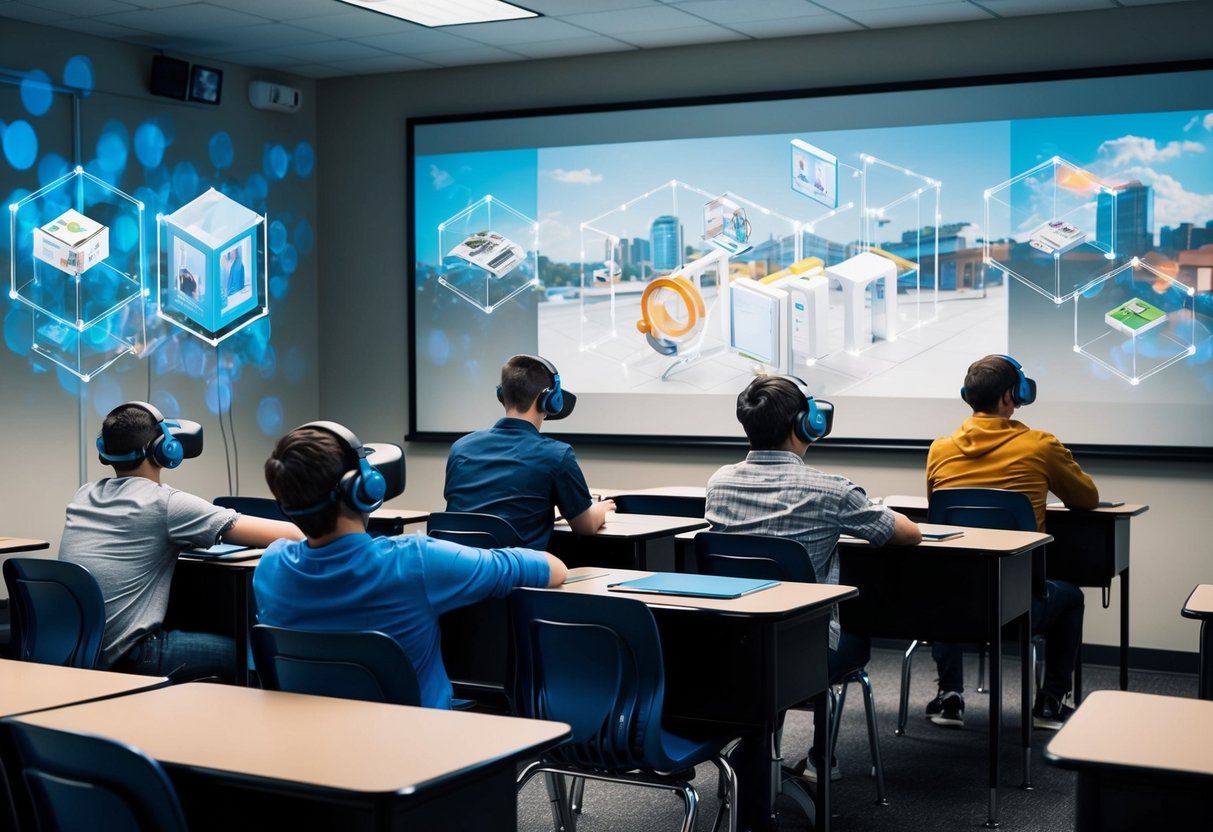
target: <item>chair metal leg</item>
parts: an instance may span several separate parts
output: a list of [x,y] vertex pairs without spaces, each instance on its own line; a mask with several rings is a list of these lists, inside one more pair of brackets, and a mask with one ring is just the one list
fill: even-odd
[[988,644],[981,644],[978,650],[978,670],[976,692],[981,693],[988,693],[988,688],[986,685],[986,668]]
[[904,736],[908,717],[908,701],[910,681],[912,656],[919,644],[919,640],[913,640],[904,652],[902,667],[898,720],[895,735]]
[[574,777],[571,784],[569,801],[571,811],[576,814],[582,814],[585,783],[585,778]]
[[694,832],[696,818],[697,814],[698,798],[696,790],[688,784],[683,788],[676,790],[682,795],[684,802],[684,821],[682,827],[682,832]]
[[832,769],[833,762],[836,757],[836,750],[841,720],[842,711],[845,705],[846,696],[849,679],[843,681],[839,692],[831,698],[831,746],[829,750],[829,755],[826,765],[827,769]]
[[856,677],[862,688],[868,732],[869,742],[877,791],[877,805],[888,805],[885,790],[882,761],[880,756],[879,743],[879,735],[877,725],[874,698],[870,678],[867,672],[863,670],[858,673]]
[[[728,761],[726,755],[722,754],[713,760],[720,772],[719,784],[719,790],[723,795],[720,800],[720,806],[713,824],[712,832],[738,832],[737,819],[737,798],[738,786],[736,772]],[[721,821],[727,809],[728,824],[722,830]]]

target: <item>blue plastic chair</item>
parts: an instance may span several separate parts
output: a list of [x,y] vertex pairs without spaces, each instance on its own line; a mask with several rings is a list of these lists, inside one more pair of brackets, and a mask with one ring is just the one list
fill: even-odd
[[622,494],[613,496],[617,513],[626,514],[658,515],[682,517],[703,518],[706,513],[706,497],[700,497],[660,494]]
[[[694,537],[697,568],[705,574],[809,583],[816,583],[817,579],[811,559],[803,544],[794,539],[771,536],[714,532],[701,532]],[[876,782],[878,804],[887,806],[873,692],[866,665],[870,657],[870,641],[856,666],[844,668],[829,680],[831,688],[829,692],[831,728],[831,745],[828,758],[833,759],[849,682],[858,682],[862,687],[873,771]],[[799,791],[793,790],[788,793],[799,802],[803,799]],[[833,686],[841,686],[841,692],[836,695]]]
[[[928,523],[982,528],[1027,531],[1036,531],[1038,525],[1030,498],[1024,493],[994,488],[955,488],[934,490],[928,500]],[[922,642],[914,639],[907,648],[903,657],[901,688],[897,734],[903,736],[908,719],[908,699],[913,653]],[[986,649],[984,645],[979,651],[978,681],[977,692],[984,692]],[[1034,566],[1033,573],[1043,574],[1043,569],[1037,570]]]
[[276,627],[260,624],[252,628],[251,638],[255,665],[262,684],[266,689],[404,705],[420,706],[421,698],[417,676],[402,647],[390,636],[378,631],[321,632]]
[[233,509],[244,515],[287,522],[292,522],[283,512],[275,499],[264,497],[238,496],[220,496],[213,499],[213,504],[220,507]]
[[507,520],[491,514],[462,512],[436,512],[429,515],[427,522],[427,534],[433,537],[479,548],[497,548],[518,546],[521,540],[516,530]]
[[20,773],[10,773],[10,786],[20,807],[28,801],[34,827],[43,830],[89,829],[98,832],[186,832],[186,821],[175,791],[160,765],[137,749],[108,739],[53,730],[8,719],[2,721],[20,762]]
[[21,660],[91,669],[95,668],[101,648],[105,625],[105,606],[101,590],[91,573],[81,565],[66,561],[38,558],[10,558],[3,563],[3,575],[9,593],[11,614],[11,656]]
[[714,829],[727,811],[730,830],[736,830],[736,777],[722,751],[733,737],[688,738],[663,728],[664,668],[660,638],[653,615],[646,605],[638,600],[518,588],[510,596],[511,629],[516,656],[511,695],[516,715],[569,723],[573,737],[525,768],[518,778],[519,790],[537,773],[546,774],[556,829],[573,829],[575,823],[562,775],[667,789],[684,797],[684,832],[694,829],[699,795],[687,781],[667,772],[680,772],[711,759],[720,769],[725,795]]

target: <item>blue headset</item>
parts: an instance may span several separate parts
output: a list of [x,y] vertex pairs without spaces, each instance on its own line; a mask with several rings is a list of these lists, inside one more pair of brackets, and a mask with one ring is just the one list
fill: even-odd
[[111,465],[129,463],[137,464],[146,458],[151,458],[155,464],[163,468],[177,468],[185,457],[183,444],[170,431],[170,424],[175,427],[176,423],[167,422],[159,410],[149,403],[140,401],[132,401],[121,405],[118,409],[133,407],[141,409],[150,414],[156,422],[160,433],[143,447],[123,454],[112,454],[107,451],[103,433],[99,433],[96,440],[96,446],[101,463]]
[[[1008,355],[998,354],[994,356],[1000,358],[1009,363],[1016,373],[1016,382],[1010,389],[1013,403],[1017,406],[1029,405],[1035,401],[1037,393],[1036,381],[1026,376],[1020,363]],[[960,393],[962,400],[968,402],[966,389],[962,386]]]
[[807,384],[796,376],[782,376],[795,385],[806,401],[806,408],[798,414],[793,424],[794,431],[797,437],[810,444],[828,434],[832,426],[833,407],[831,403],[823,401],[818,403],[809,391]]
[[[525,354],[520,354],[511,357],[507,362],[507,364],[517,358],[528,358],[538,363],[550,372],[553,378],[553,382],[551,386],[544,389],[539,395],[537,399],[539,410],[549,415],[560,414],[564,407],[564,392],[561,387],[561,381],[559,373],[555,366],[549,361],[537,355]],[[498,401],[504,403],[504,397],[502,388],[499,384],[496,389],[496,394]]]
[[384,502],[387,486],[384,476],[373,467],[369,460],[371,449],[364,447],[353,433],[338,423],[330,421],[313,421],[299,427],[323,431],[335,437],[345,452],[354,454],[358,461],[356,467],[346,471],[325,500],[315,505],[296,509],[289,509],[279,504],[287,518],[317,513],[340,501],[355,511],[367,513],[377,510]]

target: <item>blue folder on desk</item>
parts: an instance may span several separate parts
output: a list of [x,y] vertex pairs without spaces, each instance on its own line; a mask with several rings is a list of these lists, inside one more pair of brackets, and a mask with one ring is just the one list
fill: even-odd
[[736,598],[778,585],[779,581],[707,575],[675,573],[658,573],[650,576],[608,585],[609,591],[725,599]]
[[218,543],[208,548],[197,548],[184,550],[181,555],[204,560],[237,561],[248,560],[260,557],[264,550],[239,545],[223,543]]

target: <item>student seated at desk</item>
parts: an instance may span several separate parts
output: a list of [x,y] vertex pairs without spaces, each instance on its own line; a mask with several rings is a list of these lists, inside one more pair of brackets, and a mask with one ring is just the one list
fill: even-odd
[[[1036,397],[1036,382],[1025,375],[1020,364],[1008,355],[989,355],[969,365],[960,396],[974,411],[952,435],[936,439],[929,450],[926,475],[928,495],[940,488],[996,488],[1025,493],[1032,501],[1038,531],[1044,532],[1047,495],[1051,490],[1069,508],[1092,509],[1098,506],[1098,491],[1090,476],[1083,471],[1066,447],[1051,433],[1032,429],[1011,418],[1017,408],[1032,403]],[[1033,633],[1046,638],[1045,677],[1033,709],[1035,727],[1057,730],[1073,710],[1062,702],[1069,692],[1082,632],[1084,598],[1079,588],[1065,581],[1046,580],[1044,596],[1033,596],[1031,615]],[[931,646],[939,675],[938,696],[926,706],[926,716],[936,725],[963,727],[963,646],[938,641]]]
[[487,513],[510,521],[525,546],[540,549],[546,548],[554,524],[553,505],[557,508],[575,533],[587,535],[597,532],[615,506],[612,499],[594,503],[571,445],[540,435],[542,422],[566,418],[574,408],[577,396],[562,388],[560,376],[554,365],[539,356],[513,355],[503,367],[496,397],[505,407],[505,416],[488,429],[466,435],[453,444],[447,461],[444,493],[447,511]]
[[210,547],[220,540],[253,547],[263,547],[280,538],[302,539],[302,534],[293,524],[242,515],[161,483],[161,469],[177,467],[184,458],[196,456],[202,451],[201,425],[183,420],[167,420],[151,404],[130,401],[112,410],[105,418],[96,443],[101,463],[114,467],[115,476],[88,483],[79,489],[67,508],[59,558],[88,568],[100,586],[105,604],[106,622],[98,668],[169,677],[177,682],[209,677],[235,681],[234,642],[226,636],[163,629],[174,568],[181,550]]
[[308,538],[304,542],[280,541],[269,547],[254,572],[253,583],[261,624],[308,630],[380,630],[396,639],[416,669],[423,706],[448,709],[453,691],[440,652],[439,617],[445,612],[491,597],[505,597],[515,586],[542,587],[561,585],[567,573],[563,562],[548,553],[521,548],[477,549],[416,534],[373,538],[366,533],[367,518],[385,498],[382,475],[375,471],[357,437],[340,425],[331,422],[306,424],[282,437],[265,465],[266,482],[286,515],[292,517]]
[[[841,476],[828,474],[808,466],[803,457],[812,443],[830,432],[834,411],[831,403],[815,401],[802,380],[787,376],[758,376],[737,397],[736,414],[751,445],[745,461],[720,468],[709,480],[706,495],[706,517],[714,531],[787,537],[798,540],[805,546],[819,582],[837,584],[839,573],[838,540],[842,532],[865,539],[876,545],[916,545],[922,540],[918,525],[905,516],[880,505],[872,505],[863,489]],[[840,633],[836,609],[830,624],[829,672],[831,676],[856,663],[854,657],[864,646],[861,639]]]

